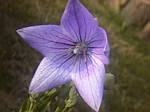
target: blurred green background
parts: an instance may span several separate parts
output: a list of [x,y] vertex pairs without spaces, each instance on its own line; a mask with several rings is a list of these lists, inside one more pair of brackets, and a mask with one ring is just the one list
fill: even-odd
[[[150,47],[150,0],[80,0],[94,15],[98,20],[101,26],[102,26],[107,30],[111,48],[111,64],[107,67],[107,71],[115,74],[116,82],[114,89],[112,91],[105,93],[104,99],[103,110],[105,112],[150,112]],[[35,70],[37,66],[42,58],[41,55],[27,45],[16,33],[16,29],[28,26],[36,25],[41,24],[58,24],[65,7],[67,0],[0,0],[0,112],[18,112],[20,107],[28,96],[28,86]],[[92,112],[80,98],[74,111],[75,112],[80,112],[84,111],[88,112]]]

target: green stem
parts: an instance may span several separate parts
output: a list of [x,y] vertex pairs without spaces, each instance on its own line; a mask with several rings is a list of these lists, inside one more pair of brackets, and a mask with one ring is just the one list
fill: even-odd
[[69,107],[65,107],[62,111],[63,112],[67,112],[68,108]]

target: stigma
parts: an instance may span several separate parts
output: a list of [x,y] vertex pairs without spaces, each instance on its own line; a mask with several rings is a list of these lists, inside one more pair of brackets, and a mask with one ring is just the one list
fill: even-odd
[[74,53],[72,54],[79,55],[86,54],[87,52],[87,45],[84,43],[77,43],[74,47],[72,52]]

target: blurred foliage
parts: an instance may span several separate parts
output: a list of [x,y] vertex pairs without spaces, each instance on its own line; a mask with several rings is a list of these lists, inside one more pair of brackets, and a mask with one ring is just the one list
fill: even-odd
[[[28,97],[20,109],[19,112],[72,112],[74,109],[77,103],[78,95],[77,91],[75,87],[71,82],[68,86],[60,86],[59,88],[50,90],[44,93],[36,94],[32,94],[28,96]],[[113,74],[109,73],[106,74],[105,87],[105,93],[110,93],[113,89],[115,86],[115,78]],[[69,91],[69,95],[63,93],[68,93]],[[73,112],[77,112],[79,111],[75,111]],[[62,98],[63,96],[63,100]],[[104,111],[104,108],[103,109]]]
[[150,101],[149,103],[150,98],[149,93],[150,95],[150,85],[149,81],[150,77],[149,73],[150,59],[150,46],[149,41],[142,40],[140,39],[136,36],[136,32],[140,29],[136,26],[131,25],[127,26],[124,26],[124,22],[122,18],[117,14],[110,10],[109,7],[107,10],[106,8],[101,6],[100,8],[102,16],[104,14],[104,18],[101,22],[103,26],[107,29],[109,35],[111,46],[111,64],[109,67],[109,71],[110,71],[115,74],[116,74],[117,82],[117,87],[111,95],[107,95],[105,98],[107,103],[107,110],[113,112],[146,112],[150,111],[150,107],[147,105],[150,105]]
[[[13,112],[18,111],[20,106],[24,100],[24,99],[28,97],[28,86],[32,76],[33,71],[40,62],[41,56],[21,40],[16,34],[15,30],[22,27],[40,24],[58,24],[65,6],[67,0],[31,0],[33,1],[25,0],[0,0],[0,27],[1,31],[0,40],[0,98],[0,112]],[[86,5],[91,12],[96,16],[101,26],[105,27],[108,32],[110,44],[111,44],[111,63],[108,68],[108,71],[111,71],[115,76],[117,83],[112,91],[106,91],[105,94],[101,112],[149,112],[150,110],[150,81],[149,83],[150,77],[149,73],[150,61],[150,46],[149,41],[142,40],[137,37],[136,32],[142,28],[132,25],[125,26],[124,18],[114,12],[107,6],[102,4],[104,0],[81,0],[82,3]],[[56,109],[63,108],[65,103],[65,98],[67,98],[69,90],[68,86],[66,87],[57,88],[57,91],[52,94],[51,95],[51,91],[41,94],[36,98],[39,108],[43,105],[40,103],[43,98],[48,100],[43,100],[52,105],[53,109],[52,112]],[[75,108],[73,108],[73,112],[92,112],[92,110],[84,103],[79,96]],[[28,105],[28,100],[26,100],[24,105]],[[57,98],[55,97],[56,93],[60,97]],[[50,102],[49,98],[52,99],[53,103]],[[69,99],[66,99],[66,102],[69,102]],[[60,107],[56,107],[56,102],[57,104]]]
[[[76,90],[74,86],[71,87],[67,86],[62,86],[62,87],[55,89],[53,89],[44,93],[36,94],[29,95],[29,97],[22,106],[22,107],[19,112],[64,112],[68,111],[66,112],[71,112],[72,109],[75,105],[77,101],[77,95]],[[66,88],[70,88],[70,90],[69,90]],[[68,94],[69,92],[69,96]]]
[[53,89],[53,90],[46,92],[42,94],[37,94],[29,95],[29,99],[27,99],[27,100],[22,106],[22,107],[19,112],[41,112],[45,111],[46,112],[47,109],[50,109],[45,107],[49,107],[49,106],[52,102],[54,100],[53,98],[56,93],[56,89]]

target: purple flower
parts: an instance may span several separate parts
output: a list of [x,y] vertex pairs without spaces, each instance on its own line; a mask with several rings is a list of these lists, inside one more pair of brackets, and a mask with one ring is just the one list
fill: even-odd
[[44,25],[34,26],[23,28],[16,31],[22,36],[24,40],[41,53],[45,56],[41,62],[31,82],[29,90],[31,93],[42,92],[72,80],[74,83],[79,93],[88,105],[96,111],[98,111],[102,100],[104,80],[105,76],[105,69],[104,65],[110,63],[108,58],[109,54],[109,47],[105,30],[98,26],[98,23],[85,7],[77,0],[69,0],[66,8],[62,17],[60,25]]

